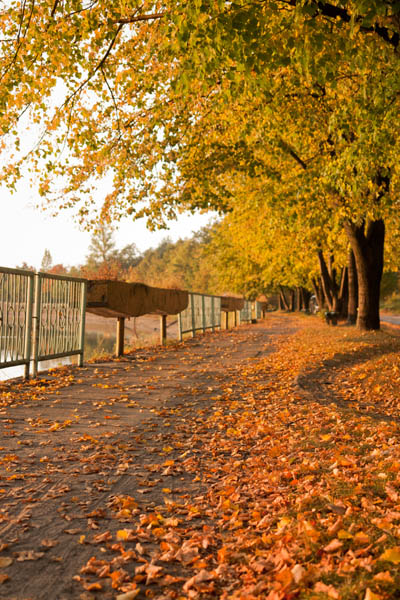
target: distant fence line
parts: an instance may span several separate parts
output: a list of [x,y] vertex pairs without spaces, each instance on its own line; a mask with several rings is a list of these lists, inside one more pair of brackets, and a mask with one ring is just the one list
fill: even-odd
[[165,343],[167,334],[166,315],[177,314],[179,325],[179,339],[188,334],[193,336],[198,332],[214,331],[222,328],[222,313],[226,314],[224,328],[228,328],[229,314],[234,314],[234,324],[247,323],[262,317],[263,304],[234,297],[229,297],[150,287],[144,284],[109,281],[88,281],[84,279],[46,273],[0,267],[0,368],[25,366],[25,377],[36,376],[39,362],[70,356],[78,355],[79,365],[83,365],[85,322],[86,311],[117,319],[117,334],[116,355],[121,356],[124,351],[124,322],[126,317],[154,314],[160,315],[160,342]]
[[213,331],[221,326],[221,297],[203,294],[193,293],[189,293],[189,300],[188,307],[178,315],[179,329],[179,339],[182,340],[183,334],[188,333],[192,335],[199,331],[205,332],[210,329]]
[[83,362],[87,282],[83,279],[0,267],[0,368],[4,368],[21,365],[25,367],[25,377],[38,374],[38,362],[78,354],[80,366]]

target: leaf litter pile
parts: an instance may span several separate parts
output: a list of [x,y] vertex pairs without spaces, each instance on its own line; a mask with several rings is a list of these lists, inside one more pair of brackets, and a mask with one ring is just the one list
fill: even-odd
[[347,599],[376,600],[400,596],[400,339],[382,332],[362,334],[349,327],[328,328],[319,318],[271,315],[264,323],[204,336],[165,348],[143,350],[119,360],[78,368],[60,369],[31,382],[2,384],[0,418],[2,425],[0,476],[0,597],[18,600],[72,600],[153,598],[164,599]]

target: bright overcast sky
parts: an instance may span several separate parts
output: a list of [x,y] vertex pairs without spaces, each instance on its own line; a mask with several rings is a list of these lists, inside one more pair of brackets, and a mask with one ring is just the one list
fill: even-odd
[[[24,262],[39,269],[45,248],[49,249],[54,264],[62,263],[66,266],[78,265],[83,263],[87,254],[91,236],[88,232],[80,231],[78,226],[65,211],[55,218],[47,213],[34,208],[35,200],[31,189],[22,182],[17,193],[11,195],[6,189],[0,187],[1,217],[2,223],[0,241],[0,266],[11,267],[20,266]],[[120,248],[134,242],[140,251],[158,245],[164,237],[169,236],[174,240],[191,236],[192,232],[197,231],[211,220],[212,214],[206,215],[182,215],[178,221],[172,221],[170,229],[152,232],[146,229],[144,221],[134,222],[130,220],[121,221],[115,236],[116,246]]]

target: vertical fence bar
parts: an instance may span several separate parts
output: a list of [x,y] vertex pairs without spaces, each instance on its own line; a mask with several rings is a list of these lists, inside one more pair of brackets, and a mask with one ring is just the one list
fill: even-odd
[[25,365],[25,378],[28,379],[29,377],[30,365],[31,352],[32,330],[32,317],[33,311],[34,289],[34,276],[30,276],[28,280],[28,288],[26,291],[26,300],[25,341],[24,357],[27,361]]
[[194,298],[194,294],[190,294],[191,308],[192,328],[192,337],[195,337],[196,324],[195,319],[195,311]]
[[215,308],[214,303],[215,299],[214,296],[212,296],[211,301],[211,316],[212,330],[214,333],[215,329]]
[[123,317],[118,317],[117,319],[117,323],[116,346],[116,355],[117,357],[121,357],[124,353],[124,338],[125,322],[125,318]]
[[179,340],[181,343],[183,338],[182,329],[182,320],[181,313],[179,313],[178,318],[179,336]]
[[8,324],[9,302],[9,279],[10,275],[6,274],[5,282],[6,284],[5,298],[6,300],[5,304],[4,317],[4,331],[5,335],[4,342],[4,347],[5,361],[7,361],[8,355],[8,345],[9,347],[8,340]]
[[11,327],[10,331],[11,335],[10,355],[12,362],[16,357],[16,310],[17,306],[16,289],[16,282],[17,276],[12,274],[11,279],[11,296],[13,300],[12,311]]
[[160,315],[160,342],[161,346],[166,344],[167,334],[167,315]]
[[[87,282],[81,282],[81,294],[80,299],[81,303],[80,322],[79,334],[80,350],[81,350],[78,361],[78,365],[81,367],[83,366],[84,356],[85,328],[86,305],[87,299]],[[76,288],[78,292],[78,284],[76,284]]]
[[204,294],[201,298],[202,314],[202,328],[204,334],[206,331],[206,320],[205,297]]
[[38,367],[39,345],[39,324],[41,296],[41,278],[38,273],[35,277],[35,294],[33,314],[33,327],[32,350],[32,374],[34,378],[37,376]]

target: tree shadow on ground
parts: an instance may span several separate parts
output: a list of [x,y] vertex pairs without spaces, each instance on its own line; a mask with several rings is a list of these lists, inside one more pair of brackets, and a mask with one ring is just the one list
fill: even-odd
[[[361,402],[355,397],[354,402],[347,400],[340,392],[338,388],[343,385],[340,376],[343,369],[357,366],[376,358],[391,354],[399,350],[393,338],[377,347],[366,347],[356,351],[337,353],[331,358],[325,360],[315,368],[306,369],[298,375],[295,381],[296,390],[311,395],[313,400],[324,405],[335,404],[340,408],[362,416],[368,416],[374,419],[400,422],[400,417],[383,411],[378,411],[375,403]],[[361,336],[350,339],[353,343],[364,340]]]

